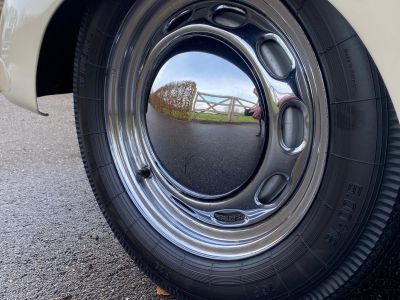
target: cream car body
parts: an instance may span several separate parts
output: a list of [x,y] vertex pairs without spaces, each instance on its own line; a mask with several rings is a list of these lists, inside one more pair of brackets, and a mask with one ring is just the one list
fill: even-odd
[[[43,40],[49,23],[59,7],[66,0],[39,0],[34,2],[26,0],[5,0],[1,21],[0,79],[0,89],[11,102],[34,112],[40,113],[37,101],[37,71],[39,58]],[[400,9],[400,0],[385,0],[379,1],[379,6],[375,0],[329,0],[345,17],[352,25],[365,44],[378,67],[387,87],[398,114],[400,113],[400,87],[397,72],[400,68],[400,60],[398,56],[400,52],[400,40],[396,29],[400,28],[400,18],[397,17],[397,13]]]

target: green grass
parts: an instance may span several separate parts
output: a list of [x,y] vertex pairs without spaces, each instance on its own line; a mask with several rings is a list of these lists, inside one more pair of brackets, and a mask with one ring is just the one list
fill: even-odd
[[[202,121],[221,122],[228,122],[228,116],[226,115],[215,114],[205,113],[196,113],[193,115],[193,119]],[[238,122],[253,123],[258,121],[256,119],[255,121],[252,117],[246,116],[241,116],[235,115],[233,116],[232,117],[232,122]]]

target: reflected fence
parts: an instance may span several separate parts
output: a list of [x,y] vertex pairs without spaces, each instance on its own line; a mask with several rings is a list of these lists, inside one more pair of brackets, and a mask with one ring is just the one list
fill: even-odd
[[251,101],[238,97],[226,96],[204,93],[197,91],[190,107],[190,112],[189,119],[192,120],[194,119],[208,121],[226,122],[230,123],[235,122],[255,122],[254,118],[244,115],[246,110],[257,104]]
[[167,84],[151,94],[149,98],[150,105],[157,111],[176,119],[193,121],[194,120],[205,122],[243,123],[253,123],[258,122],[250,116],[245,116],[245,110],[249,109],[257,104],[257,103],[238,97],[219,95],[201,92],[197,90],[196,82],[188,81],[176,82]]

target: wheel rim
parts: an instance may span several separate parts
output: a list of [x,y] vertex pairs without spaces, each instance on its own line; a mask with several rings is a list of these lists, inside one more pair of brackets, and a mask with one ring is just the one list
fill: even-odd
[[[220,5],[213,1],[174,1],[174,4],[160,4],[150,9],[151,3],[141,3],[134,6],[123,23],[114,44],[107,68],[105,103],[105,119],[112,156],[124,186],[141,215],[163,236],[180,248],[199,256],[222,260],[231,260],[251,257],[271,248],[292,232],[305,216],[313,201],[323,175],[328,143],[328,113],[325,91],[318,64],[311,47],[300,27],[279,1],[271,1],[267,4],[261,1],[242,1]],[[265,120],[268,125],[268,139],[259,148],[259,159],[253,159],[254,166],[231,188],[213,193],[208,193],[182,182],[163,157],[163,150],[155,134],[161,127],[152,125],[153,115],[149,115],[149,95],[162,67],[181,54],[191,53],[200,49],[205,53],[216,55],[237,66],[246,74],[257,90]],[[198,124],[192,120],[185,120],[187,124]],[[226,154],[235,154],[232,150],[227,149]]]

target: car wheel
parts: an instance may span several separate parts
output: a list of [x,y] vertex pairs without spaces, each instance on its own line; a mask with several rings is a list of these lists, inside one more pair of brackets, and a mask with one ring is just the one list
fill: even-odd
[[[398,122],[376,68],[361,41],[349,25],[328,1],[200,1],[123,0],[117,1],[101,1],[91,4],[81,26],[76,53],[74,77],[75,116],[80,149],[91,186],[107,221],[123,246],[146,274],[162,287],[179,298],[217,299],[303,298],[318,299],[345,293],[355,286],[374,266],[375,259],[382,253],[393,233],[388,227],[398,221],[396,203],[400,184],[399,169]],[[256,111],[257,120],[245,114]]]

